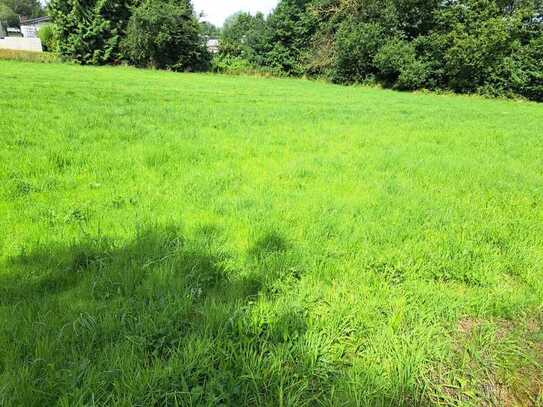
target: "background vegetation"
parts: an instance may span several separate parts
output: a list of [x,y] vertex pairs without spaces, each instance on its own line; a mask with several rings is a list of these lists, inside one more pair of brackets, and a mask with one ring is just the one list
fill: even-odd
[[23,16],[29,18],[34,18],[44,16],[45,12],[44,8],[39,0],[0,0],[0,21],[6,26],[19,27],[19,16]]
[[65,58],[83,64],[101,64],[126,62],[142,67],[150,67],[174,70],[206,70],[210,59],[205,46],[205,39],[202,35],[203,26],[197,20],[190,0],[171,1],[167,0],[131,0],[124,2],[94,0],[90,1],[82,0],[71,1],[63,0],[52,0],[48,9],[55,25],[59,52]]
[[[221,29],[199,20],[189,0],[129,0],[124,2],[96,0],[53,0],[47,10],[54,20],[55,32],[53,44],[64,58],[84,64],[130,63],[137,66],[176,70],[209,70],[230,73],[261,73],[279,76],[301,76],[325,78],[338,84],[373,83],[400,90],[430,89],[498,96],[519,96],[538,101],[543,101],[543,0],[281,0],[269,16],[240,12],[230,17]],[[9,20],[21,12],[33,15],[43,11],[36,0],[0,0],[0,19]],[[212,59],[204,47],[208,37],[220,37],[220,53]]]
[[348,88],[300,80],[181,74],[131,69],[0,61],[0,83],[18,98],[0,98],[0,324],[0,405],[8,405],[351,405],[540,405],[543,401],[543,174],[541,170],[543,109],[534,103],[482,99],[477,97],[412,94],[368,88]]
[[541,0],[456,0],[452,1],[422,0],[281,0],[273,13],[264,21],[263,17],[239,14],[225,25],[222,35],[223,41],[227,46],[222,49],[222,60],[236,62],[242,58],[255,67],[270,68],[291,75],[323,76],[337,83],[377,82],[400,90],[429,89],[445,89],[463,93],[474,92],[492,95],[521,95],[534,100],[543,100],[543,8]]
[[206,48],[205,39],[201,37],[202,27],[194,17],[190,1],[177,2],[160,0],[147,0],[134,9],[129,21],[126,36],[122,45],[129,61],[138,66],[150,66],[161,69],[166,68],[179,71],[192,70],[204,70],[208,67],[210,58]]

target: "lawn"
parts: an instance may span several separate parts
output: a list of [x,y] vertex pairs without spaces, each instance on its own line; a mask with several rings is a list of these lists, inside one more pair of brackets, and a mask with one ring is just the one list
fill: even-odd
[[542,104],[461,96],[401,93],[366,87],[343,87],[303,80],[252,78],[0,61],[0,405],[108,405],[138,406],[187,405],[351,406],[426,405],[540,405],[543,401],[543,108]]

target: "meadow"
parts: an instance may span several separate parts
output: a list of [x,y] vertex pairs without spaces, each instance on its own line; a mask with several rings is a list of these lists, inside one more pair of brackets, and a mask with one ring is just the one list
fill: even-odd
[[419,93],[408,94],[367,87],[344,87],[304,80],[181,74],[135,69],[0,61],[0,405],[51,406],[99,405],[142,406],[206,405],[313,406],[542,405],[543,397],[543,105],[529,102]]

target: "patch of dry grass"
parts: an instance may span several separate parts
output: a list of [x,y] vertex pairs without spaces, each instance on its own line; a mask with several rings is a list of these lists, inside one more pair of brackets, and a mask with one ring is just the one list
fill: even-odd
[[7,60],[23,61],[32,62],[51,63],[55,63],[60,62],[60,58],[57,54],[48,52],[40,52],[24,51],[4,49],[0,49],[0,59]]

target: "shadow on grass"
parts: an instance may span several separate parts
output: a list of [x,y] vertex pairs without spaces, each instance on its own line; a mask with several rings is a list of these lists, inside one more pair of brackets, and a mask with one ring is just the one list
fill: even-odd
[[[278,232],[265,233],[250,247],[241,266],[218,244],[220,231],[213,226],[203,227],[189,240],[174,226],[138,230],[133,239],[124,243],[108,238],[89,239],[64,246],[57,244],[41,244],[7,261],[4,265],[9,272],[0,276],[0,304],[10,317],[0,329],[0,345],[8,346],[2,375],[10,378],[5,386],[10,404],[45,405],[57,403],[61,399],[89,403],[99,400],[107,404],[124,402],[140,405],[217,405],[275,404],[287,401],[307,404],[330,390],[335,370],[325,362],[324,350],[307,341],[307,312],[303,307],[284,300],[288,290],[294,289],[301,275],[296,263],[299,258],[293,246]],[[28,362],[37,359],[46,361],[50,370]]]
[[[349,393],[348,386],[340,387],[349,380],[334,344],[323,334],[310,330],[309,311],[296,295],[303,272],[300,255],[293,244],[277,231],[262,234],[249,248],[240,262],[224,251],[220,230],[212,226],[203,227],[188,239],[176,226],[140,229],[130,241],[120,242],[109,238],[89,239],[65,246],[43,244],[6,261],[7,274],[0,275],[0,315],[5,321],[0,327],[0,347],[5,351],[0,363],[1,400],[9,405],[97,404],[102,405],[272,405],[357,404],[358,395]],[[368,405],[413,405],[412,398],[399,398],[375,390],[379,385],[368,384]]]
[[11,271],[7,274],[0,276],[0,304],[9,304],[21,301],[44,301],[48,297],[76,287],[83,281],[91,277],[99,277],[102,273],[119,271],[123,269],[134,278],[136,284],[143,275],[139,270],[162,261],[170,256],[182,247],[183,240],[178,231],[173,226],[159,229],[138,231],[135,238],[126,244],[118,246],[111,238],[89,238],[66,245],[58,244],[39,244],[15,257],[8,259],[5,263],[5,269]]

